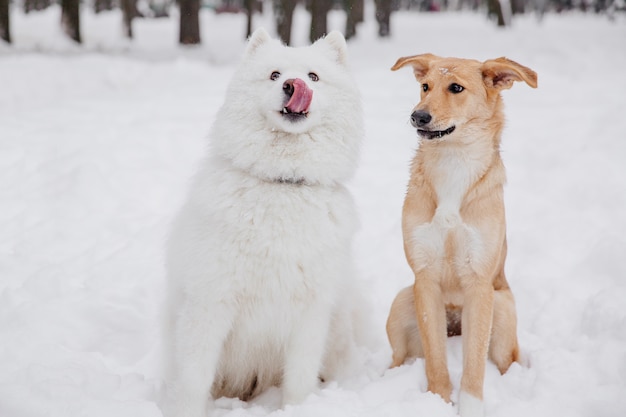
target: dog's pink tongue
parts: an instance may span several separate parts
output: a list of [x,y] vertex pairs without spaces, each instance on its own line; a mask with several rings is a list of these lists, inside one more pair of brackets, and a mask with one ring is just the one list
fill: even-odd
[[285,106],[290,112],[295,113],[304,113],[308,112],[309,107],[311,103],[313,94],[313,89],[312,91],[302,79],[296,78],[293,82],[293,93],[289,100]]

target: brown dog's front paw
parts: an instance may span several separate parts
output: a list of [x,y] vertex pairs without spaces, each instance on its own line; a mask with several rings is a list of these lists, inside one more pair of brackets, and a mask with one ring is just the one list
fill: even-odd
[[429,382],[428,387],[429,391],[442,397],[443,400],[449,403],[451,402],[450,399],[452,389],[452,385],[449,380],[446,382],[441,382],[437,383],[433,382]]

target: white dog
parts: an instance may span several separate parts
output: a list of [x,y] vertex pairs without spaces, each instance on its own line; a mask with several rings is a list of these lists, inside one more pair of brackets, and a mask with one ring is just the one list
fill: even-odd
[[359,93],[347,68],[346,43],[341,33],[333,32],[309,47],[287,48],[260,28],[251,36],[241,64],[228,87],[226,98],[212,129],[210,150],[193,182],[189,198],[175,222],[168,247],[169,315],[169,392],[164,414],[179,417],[203,417],[215,398],[223,396],[250,399],[272,385],[282,385],[283,403],[298,403],[316,389],[319,379],[337,378],[355,360],[354,317],[361,304],[355,301],[351,261],[351,243],[357,224],[352,198],[343,184],[355,171],[363,127]]

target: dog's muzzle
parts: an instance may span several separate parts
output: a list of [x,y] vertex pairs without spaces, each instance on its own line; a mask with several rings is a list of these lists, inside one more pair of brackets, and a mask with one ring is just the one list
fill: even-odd
[[419,110],[412,113],[410,119],[412,126],[416,128],[419,136],[428,139],[442,138],[442,137],[451,133],[455,130],[455,126],[451,126],[450,128],[443,130],[431,130],[426,127],[432,120],[432,116],[428,112]]
[[284,82],[283,87],[283,91],[285,94],[285,104],[281,113],[286,116],[297,117],[307,117],[309,109],[312,100],[313,92],[304,81],[298,78],[294,79],[290,79]]

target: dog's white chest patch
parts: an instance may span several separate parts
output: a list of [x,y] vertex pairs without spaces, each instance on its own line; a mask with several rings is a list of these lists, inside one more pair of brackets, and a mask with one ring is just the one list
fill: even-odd
[[[471,262],[472,258],[480,257],[479,251],[482,246],[480,233],[473,227],[463,222],[460,212],[465,196],[480,167],[459,155],[452,154],[443,156],[436,165],[431,167],[434,187],[437,198],[437,208],[431,221],[420,225],[415,228],[413,234],[413,260],[418,268],[425,268],[440,262],[445,258],[452,256],[455,264],[460,265]],[[446,240],[451,232],[454,232],[456,239],[462,248],[473,248],[473,254],[467,253],[462,249],[455,254],[446,253]]]
[[467,167],[460,163],[454,158],[444,158],[436,168],[436,172],[433,183],[437,197],[437,207],[433,221],[435,223],[440,223],[449,227],[456,226],[461,222],[460,213],[461,204],[469,186],[469,173]]

